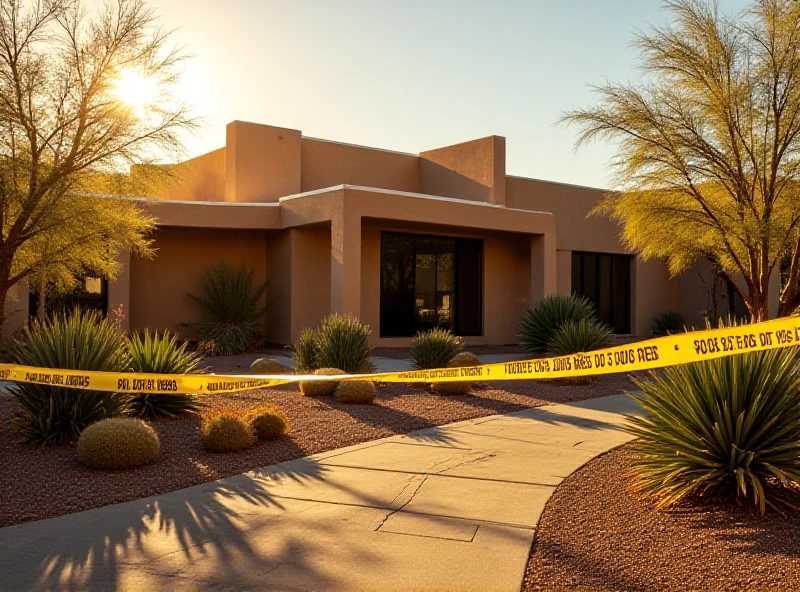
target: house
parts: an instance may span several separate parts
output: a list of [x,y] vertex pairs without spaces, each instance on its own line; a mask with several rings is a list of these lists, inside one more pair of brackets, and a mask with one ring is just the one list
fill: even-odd
[[176,183],[157,200],[142,200],[143,207],[159,221],[155,242],[157,256],[150,260],[122,257],[122,270],[116,281],[92,288],[108,310],[123,305],[129,330],[168,328],[192,337],[181,323],[198,319],[199,311],[186,292],[199,292],[206,271],[221,261],[253,269],[259,281],[269,280],[266,340],[280,344],[291,343],[303,328],[314,325],[330,312],[353,313],[373,328],[372,346],[407,346],[416,331],[443,325],[464,336],[467,344],[516,344],[520,321],[527,307],[548,294],[580,292],[596,303],[600,317],[620,335],[642,337],[648,335],[654,315],[669,309],[678,309],[694,324],[709,310],[709,297],[720,299],[707,265],[671,279],[664,261],[643,261],[622,246],[617,225],[606,217],[587,216],[604,194],[603,190],[506,175],[506,139],[494,136],[414,154],[358,146],[307,137],[297,130],[237,121],[226,126],[226,146],[178,165]]

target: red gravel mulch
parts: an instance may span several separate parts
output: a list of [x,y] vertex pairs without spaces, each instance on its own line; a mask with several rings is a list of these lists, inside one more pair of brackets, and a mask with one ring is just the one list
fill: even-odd
[[229,395],[217,395],[208,400],[213,410],[247,407],[265,403],[279,404],[287,413],[293,430],[288,436],[276,441],[260,443],[250,450],[232,454],[211,454],[201,450],[197,431],[201,420],[196,415],[152,422],[161,440],[161,456],[154,465],[126,471],[99,471],[86,468],[78,463],[74,446],[39,449],[17,443],[10,417],[16,401],[11,397],[0,395],[0,526],[32,521],[172,491],[308,455],[380,438],[453,422],[495,414],[512,412],[538,406],[606,396],[633,387],[626,375],[608,375],[581,386],[540,381],[496,382],[475,385],[472,395],[444,397],[404,385],[380,386],[375,405],[343,405],[330,398],[307,398],[298,393],[296,385]]
[[542,516],[529,560],[523,590],[528,592],[541,590],[557,591],[748,590],[800,590],[800,513],[784,516],[774,512],[761,517],[756,511],[733,504],[709,505],[686,504],[678,509],[655,511],[650,503],[631,492],[626,474],[636,453],[634,443],[614,450],[591,461],[564,481],[549,500]]

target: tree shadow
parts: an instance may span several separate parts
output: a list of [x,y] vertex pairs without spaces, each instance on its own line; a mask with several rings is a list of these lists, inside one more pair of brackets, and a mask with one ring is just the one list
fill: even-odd
[[[154,578],[163,584],[171,577],[188,578],[190,584],[238,585],[254,575],[274,570],[285,564],[301,569],[305,579],[322,588],[329,583],[328,577],[303,555],[310,549],[300,534],[277,540],[271,551],[254,544],[252,533],[258,529],[269,528],[270,522],[297,515],[286,511],[296,500],[280,495],[279,486],[287,481],[303,485],[322,481],[329,469],[309,459],[279,465],[162,495],[0,529],[0,587],[4,590],[61,589],[125,589],[122,578]],[[362,496],[365,507],[376,501]],[[200,573],[194,563],[203,559]]]

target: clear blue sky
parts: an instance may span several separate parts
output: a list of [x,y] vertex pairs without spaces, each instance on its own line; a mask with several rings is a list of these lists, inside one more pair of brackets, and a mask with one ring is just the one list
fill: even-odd
[[[555,125],[561,111],[595,102],[588,85],[601,83],[604,78],[627,81],[638,78],[630,43],[634,29],[664,22],[667,15],[656,0],[228,0],[151,0],[168,28],[177,27],[176,41],[195,55],[187,70],[187,84],[196,113],[206,118],[206,130],[187,144],[192,156],[224,145],[224,125],[235,119],[300,129],[308,136],[416,153],[428,149],[494,134],[507,137],[507,173],[599,187],[609,186],[610,145],[593,145],[573,152],[576,129]],[[736,11],[745,7],[745,0],[721,0],[722,9]]]

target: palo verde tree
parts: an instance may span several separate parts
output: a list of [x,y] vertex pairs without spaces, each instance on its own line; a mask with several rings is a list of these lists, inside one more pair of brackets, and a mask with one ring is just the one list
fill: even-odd
[[25,279],[35,286],[43,278],[67,289],[83,274],[113,277],[117,269],[117,253],[123,248],[146,254],[151,250],[147,235],[154,223],[134,201],[96,196],[98,186],[105,190],[131,163],[148,163],[180,151],[180,133],[196,125],[185,105],[176,98],[174,91],[180,75],[181,50],[169,47],[170,32],[159,27],[154,12],[140,0],[111,0],[90,11],[78,0],[0,0],[0,326],[4,319],[7,296],[12,287]]
[[733,16],[722,13],[714,0],[671,0],[664,3],[672,18],[669,24],[637,35],[633,44],[640,52],[642,79],[632,84],[608,83],[595,89],[601,98],[595,107],[567,112],[562,120],[582,126],[578,144],[597,138],[614,141],[618,152],[613,162],[620,191],[608,194],[596,210],[622,223],[623,242],[646,258],[666,258],[671,272],[676,274],[704,257],[712,260],[731,281],[740,273],[745,285],[741,287],[733,280],[754,319],[765,319],[769,313],[769,279],[784,264],[786,277],[780,296],[779,316],[787,315],[795,308],[800,261],[800,3],[793,0],[757,0],[743,13]]

